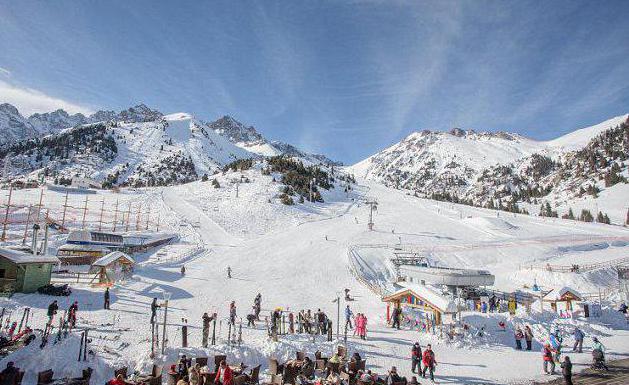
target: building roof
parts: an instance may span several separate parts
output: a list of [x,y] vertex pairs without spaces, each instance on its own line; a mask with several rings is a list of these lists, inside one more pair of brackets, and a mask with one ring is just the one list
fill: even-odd
[[18,250],[12,249],[5,247],[0,247],[0,257],[4,257],[12,262],[17,264],[40,263],[60,263],[59,259],[55,256],[47,254],[41,255],[36,255]]
[[448,296],[444,295],[437,289],[428,285],[424,285],[407,282],[399,282],[396,284],[402,287],[402,288],[395,292],[385,297],[384,300],[388,298],[399,296],[405,294],[412,294],[423,299],[437,309],[445,313],[457,312],[457,307],[454,301],[449,298]]
[[136,264],[133,258],[126,254],[118,251],[114,251],[100,258],[93,263],[92,266],[102,267],[106,267],[115,262],[119,260],[124,260],[131,264]]
[[110,248],[104,245],[77,244],[64,244],[58,248],[58,250],[79,251],[108,251],[111,249]]
[[175,233],[137,232],[128,232],[123,235],[124,239],[124,246],[134,246],[149,245],[153,243],[178,239],[179,235]]
[[561,300],[563,296],[569,293],[571,294],[578,299],[582,299],[583,298],[582,294],[577,291],[576,290],[566,286],[558,290],[553,290],[546,294],[543,298],[545,300],[557,301]]

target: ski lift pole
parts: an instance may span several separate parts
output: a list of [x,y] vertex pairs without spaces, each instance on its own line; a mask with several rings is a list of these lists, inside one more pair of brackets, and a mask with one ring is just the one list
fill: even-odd
[[213,327],[212,336],[212,340],[211,344],[214,345],[215,345],[216,339],[216,321],[217,313],[214,313],[213,318]]
[[163,332],[162,335],[162,346],[161,350],[162,356],[165,352],[166,342],[166,327],[167,321],[168,305],[171,294],[166,292],[164,294],[165,301],[164,308]]
[[231,346],[231,334],[232,324],[230,319],[230,322],[228,324],[228,341],[227,339],[228,346]]

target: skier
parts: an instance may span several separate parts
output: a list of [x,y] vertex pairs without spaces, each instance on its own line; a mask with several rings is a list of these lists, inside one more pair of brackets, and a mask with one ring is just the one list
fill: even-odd
[[522,345],[521,341],[524,337],[524,334],[519,326],[518,326],[516,330],[515,335],[516,349],[518,350],[522,350]]
[[434,370],[436,365],[436,361],[434,352],[431,348],[431,344],[428,344],[425,351],[423,353],[423,359],[422,359],[424,367],[422,371],[422,377],[425,378],[426,371],[429,371],[431,381],[434,382]]
[[532,349],[532,344],[533,334],[531,329],[530,326],[526,325],[525,328],[524,335],[526,342],[527,347],[526,349],[527,351],[531,351]]
[[110,296],[109,287],[107,287],[104,294],[104,308],[105,310],[109,310],[110,308]]
[[208,341],[210,322],[212,321],[212,317],[209,316],[207,312],[205,312],[202,317],[202,322],[203,326],[202,331],[202,346],[206,349],[208,345]]
[[[246,316],[247,322],[248,320],[247,326],[250,327],[254,327],[255,329],[255,322],[256,318],[255,314],[251,313],[253,314],[249,314]],[[255,312],[255,307],[254,310]]]
[[235,325],[236,315],[236,308],[235,301],[232,301],[230,304],[229,309],[230,319],[230,323],[233,325]]
[[[553,357],[553,351],[550,344],[546,343],[543,348],[542,350],[543,356],[543,369],[546,374],[554,374],[555,370],[555,363]],[[550,372],[549,369],[549,365],[550,367]]]
[[184,276],[185,276],[186,269],[184,264],[183,266],[182,264],[181,269],[181,275]]
[[582,352],[582,344],[583,346],[584,333],[577,327],[575,327],[575,329],[573,333],[573,335],[575,339],[575,343],[573,347],[573,352],[583,353]]
[[415,343],[412,348],[411,354],[412,366],[412,373],[416,373],[416,367],[417,369],[417,373],[421,373],[421,367],[422,353],[421,348],[419,342],[415,342]]
[[232,278],[232,274],[231,276],[232,270],[230,266],[228,266],[227,269],[227,274],[228,278]]
[[346,322],[345,326],[346,330],[348,327],[349,326],[350,331],[352,328],[351,318],[353,314],[351,310],[349,305],[347,305],[345,310],[345,314]]
[[68,312],[68,320],[70,328],[74,328],[76,324],[76,319],[78,308],[78,301],[74,301],[74,303],[69,307]]
[[58,308],[57,300],[54,300],[48,307],[47,314],[49,318],[48,323],[50,325],[52,325],[52,321],[54,317],[54,316],[57,312]]
[[325,334],[326,328],[326,323],[327,325],[325,313],[323,313],[319,308],[315,314],[315,317],[317,321],[317,325],[319,333],[320,334]]
[[154,325],[156,321],[157,309],[161,307],[161,306],[157,304],[157,299],[158,298],[154,297],[151,304],[151,319],[150,323],[153,325]]
[[362,340],[366,339],[366,329],[367,319],[365,315],[361,313],[359,313],[356,318],[355,323],[355,324],[359,338],[364,339]]
[[573,385],[572,378],[572,364],[569,357],[565,355],[564,361],[561,365],[562,370],[562,374],[564,378],[564,384],[567,385]]

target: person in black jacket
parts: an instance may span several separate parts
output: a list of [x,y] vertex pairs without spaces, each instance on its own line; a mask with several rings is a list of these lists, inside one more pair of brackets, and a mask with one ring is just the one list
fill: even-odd
[[58,307],[57,300],[54,300],[48,307],[47,314],[49,318],[49,319],[48,323],[51,324],[55,314],[57,313]]
[[105,310],[109,310],[110,308],[110,296],[109,287],[107,287],[104,294],[104,308]]
[[19,369],[14,366],[14,362],[10,361],[9,363],[8,361],[6,368],[0,372],[1,381],[0,384],[3,385],[14,385],[19,372]]
[[160,308],[160,305],[157,304],[157,299],[155,296],[151,304],[151,324],[155,324],[156,320],[156,313],[158,308]]
[[572,378],[572,364],[569,357],[565,355],[564,360],[565,361],[561,363],[562,373],[564,380],[565,385],[573,385]]
[[412,373],[416,373],[416,369],[417,369],[417,373],[421,373],[421,367],[422,353],[421,348],[419,342],[415,342],[415,343],[412,348],[411,354],[412,364]]

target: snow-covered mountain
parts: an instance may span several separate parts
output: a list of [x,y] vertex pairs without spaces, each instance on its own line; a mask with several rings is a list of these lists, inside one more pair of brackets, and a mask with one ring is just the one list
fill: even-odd
[[581,129],[550,141],[535,141],[512,133],[479,133],[469,130],[452,129],[449,133],[425,131],[412,133],[403,140],[348,168],[357,176],[378,181],[390,186],[413,191],[418,194],[444,200],[517,211],[523,211],[517,204],[524,205],[528,210],[537,208],[530,204],[540,204],[550,201],[565,212],[573,202],[587,194],[595,198],[600,191],[620,183],[626,183],[629,176],[626,159],[629,155],[629,115],[622,115],[593,126]]
[[341,163],[332,160],[324,155],[311,153],[301,150],[290,144],[279,141],[269,141],[252,126],[246,126],[230,116],[225,116],[215,121],[208,123],[208,126],[217,133],[226,137],[234,144],[251,152],[264,156],[269,156],[286,155],[300,158],[310,163],[317,164],[321,163],[335,165],[340,165]]
[[217,172],[234,160],[284,155],[295,157],[308,164],[333,163],[325,156],[307,153],[287,144],[279,142],[271,143],[251,126],[246,126],[228,115],[210,123],[200,121],[185,113],[178,113],[167,115],[140,104],[117,113],[113,111],[99,111],[87,117],[81,114],[71,115],[62,110],[41,114],[35,114],[25,119],[14,106],[3,104],[0,108],[0,132],[4,132],[4,140],[0,142],[0,157],[4,165],[5,178],[48,179],[58,183],[66,183],[77,177],[88,177],[107,187],[122,185],[140,186],[149,185],[167,185],[188,182]]

